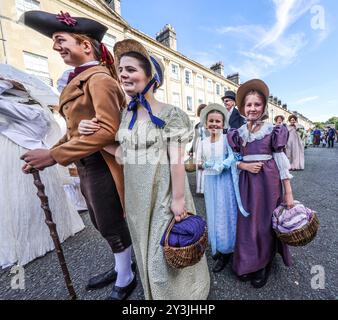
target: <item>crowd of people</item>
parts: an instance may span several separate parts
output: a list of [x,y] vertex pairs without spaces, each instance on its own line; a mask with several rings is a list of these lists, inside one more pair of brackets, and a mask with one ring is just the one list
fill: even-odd
[[[305,129],[298,125],[295,114],[288,118],[289,125],[283,124],[284,116],[275,117],[275,125],[265,121],[268,119],[269,88],[262,80],[252,79],[240,85],[237,93],[228,90],[222,98],[223,105],[215,103],[198,107],[199,123],[194,128],[188,116],[182,109],[156,100],[155,92],[163,83],[165,71],[160,59],[148,52],[142,44],[131,38],[115,43],[113,56],[101,41],[108,27],[88,18],[73,18],[63,13],[57,15],[41,11],[24,12],[24,24],[53,39],[53,49],[60,54],[65,63],[73,68],[64,73],[58,82],[62,90],[57,110],[66,119],[67,133],[57,142],[50,146],[42,143],[44,132],[46,126],[37,118],[45,119],[41,108],[33,106],[26,101],[26,107],[18,107],[17,113],[12,115],[26,124],[33,131],[33,118],[40,133],[35,142],[26,146],[4,133],[11,131],[7,129],[1,131],[0,143],[12,151],[15,161],[24,160],[22,171],[28,175],[32,169],[43,170],[45,181],[58,182],[52,175],[56,164],[66,166],[75,163],[81,188],[92,223],[107,242],[116,264],[112,268],[89,279],[86,287],[89,290],[99,289],[114,282],[110,295],[106,298],[111,300],[126,300],[135,288],[140,277],[146,299],[207,299],[210,290],[210,274],[205,256],[193,266],[177,270],[167,264],[163,249],[160,245],[161,239],[173,217],[178,224],[196,212],[184,165],[185,147],[194,137],[190,155],[196,159],[197,193],[204,196],[212,257],[217,260],[211,271],[221,272],[229,262],[240,281],[250,281],[254,288],[261,288],[268,282],[271,264],[277,252],[281,255],[286,266],[291,266],[292,259],[287,245],[280,241],[271,227],[273,210],[283,202],[288,209],[294,205],[290,170],[304,170]],[[68,213],[60,225],[61,234],[63,224],[71,229],[66,234],[78,232],[83,226],[78,215],[73,217],[74,228],[70,222],[64,223],[72,217],[64,207],[56,210]],[[13,104],[23,103],[22,96],[16,98],[17,91],[13,91],[13,83],[0,82],[1,95],[4,92],[11,97]],[[49,190],[55,205],[65,206],[55,188]],[[1,96],[0,111],[11,116],[11,106]],[[20,178],[9,179],[8,183],[29,179],[22,172]],[[24,209],[9,205],[7,216],[16,208],[16,215]],[[3,265],[8,265],[22,261],[16,256]],[[22,120],[23,114],[18,108],[26,108],[28,114]],[[35,239],[38,232],[26,236]],[[312,141],[317,141],[315,130]],[[0,262],[4,250],[0,250]],[[136,261],[132,260],[133,249]],[[31,224],[26,229],[33,230]]]
[[[179,221],[196,212],[183,162],[186,143],[192,138],[193,130],[189,117],[179,108],[158,102],[155,97],[156,90],[163,84],[164,70],[160,60],[150,54],[138,41],[128,40],[118,42],[114,48],[114,59],[101,41],[107,29],[104,25],[88,18],[74,18],[70,24],[67,14],[56,15],[41,11],[29,11],[24,13],[24,23],[53,40],[53,49],[59,52],[65,63],[75,68],[70,72],[65,72],[58,83],[65,84],[60,97],[59,112],[67,120],[67,134],[50,149],[37,149],[26,152],[20,158],[26,162],[22,169],[27,175],[32,168],[43,170],[58,163],[65,166],[75,162],[80,180],[81,190],[85,198],[92,222],[110,246],[116,265],[109,270],[90,278],[86,288],[94,290],[115,282],[108,300],[125,300],[137,286],[136,264],[131,260],[131,250],[133,245],[138,271],[146,299],[207,299],[210,283],[208,267],[205,255],[195,266],[179,270],[172,269],[166,262],[163,250],[159,250],[160,241],[172,217]],[[127,95],[129,103],[125,109]]]
[[335,138],[337,138],[337,143],[338,141],[338,130],[331,126],[327,126],[320,130],[319,128],[309,129],[307,133],[306,147],[309,146],[318,147],[322,146],[323,147],[333,148],[334,146]]
[[[207,135],[196,140],[196,157],[197,169],[204,171],[204,194],[212,255],[216,262],[212,272],[219,272],[232,260],[232,267],[240,281],[250,281],[253,287],[261,289],[267,282],[273,258],[278,251],[282,256],[285,265],[291,266],[291,257],[287,247],[277,239],[271,227],[271,219],[273,210],[283,201],[289,208],[293,206],[293,196],[290,181],[292,176],[289,172],[290,164],[284,151],[288,141],[289,133],[287,127],[281,124],[274,125],[263,121],[268,118],[267,102],[269,95],[269,89],[263,81],[258,79],[253,79],[241,85],[238,90],[237,95],[233,92],[227,92],[222,99],[224,106],[212,104],[204,108],[201,114],[201,123],[205,128]],[[239,121],[231,123],[231,115],[238,112]]]

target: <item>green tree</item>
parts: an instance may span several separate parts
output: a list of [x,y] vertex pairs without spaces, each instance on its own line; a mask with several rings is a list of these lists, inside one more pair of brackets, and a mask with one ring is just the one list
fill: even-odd
[[335,124],[335,129],[338,129],[338,117],[333,117],[329,118],[326,122],[326,124]]
[[319,128],[320,129],[324,129],[324,123],[322,122],[314,122],[315,127]]

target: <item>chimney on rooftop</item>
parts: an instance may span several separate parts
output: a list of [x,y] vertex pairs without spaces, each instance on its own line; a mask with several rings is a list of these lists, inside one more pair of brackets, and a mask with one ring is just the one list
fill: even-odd
[[232,73],[234,74],[227,75],[227,79],[239,85],[240,83],[240,78],[239,73]]
[[222,61],[220,61],[216,63],[211,66],[210,69],[219,74],[223,76],[224,76],[224,65]]
[[156,40],[167,47],[174,50],[177,50],[177,43],[176,36],[176,32],[173,27],[169,24],[166,24],[162,30],[156,34]]
[[120,15],[121,15],[121,5],[120,0],[105,0],[105,1],[110,8],[114,10],[114,11]]

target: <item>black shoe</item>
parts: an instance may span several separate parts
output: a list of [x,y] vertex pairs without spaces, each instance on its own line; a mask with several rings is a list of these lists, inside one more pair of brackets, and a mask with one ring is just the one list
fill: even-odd
[[137,285],[136,273],[134,271],[134,277],[130,284],[124,287],[119,287],[115,285],[114,286],[111,293],[105,300],[126,300],[130,295]]
[[[90,278],[85,288],[86,288],[87,291],[92,290],[99,289],[104,287],[110,284],[115,281],[116,281],[117,277],[117,273],[114,268],[111,269],[103,273]],[[134,273],[136,269],[136,263],[132,261],[131,268]]]
[[212,255],[212,259],[215,261],[217,261],[219,258],[221,254],[222,253],[216,252],[216,254],[214,255]]
[[252,280],[251,278],[251,283],[254,288],[260,288],[264,286],[267,282],[269,275],[271,266],[269,263],[265,268],[261,269],[254,273]]
[[253,276],[253,274],[251,273],[247,274],[244,274],[240,276],[237,276],[238,280],[243,281],[241,282],[246,282],[251,280]]
[[220,254],[215,265],[212,270],[215,273],[217,273],[223,270],[229,261],[230,260],[231,254]]

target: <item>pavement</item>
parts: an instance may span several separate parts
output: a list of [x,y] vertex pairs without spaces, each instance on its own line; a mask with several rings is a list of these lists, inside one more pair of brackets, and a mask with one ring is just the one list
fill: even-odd
[[[209,300],[338,300],[338,278],[337,267],[338,257],[337,246],[338,214],[338,149],[337,144],[333,149],[323,148],[309,148],[305,150],[305,170],[293,172],[292,186],[294,193],[294,197],[308,207],[317,211],[320,222],[320,228],[316,237],[311,243],[303,247],[290,247],[294,262],[293,266],[288,268],[284,266],[281,258],[278,254],[273,262],[271,273],[267,284],[262,289],[254,289],[249,282],[245,283],[238,281],[232,272],[230,264],[221,272],[216,274],[212,273],[211,269],[214,263],[210,255],[210,249],[207,250],[207,258],[210,269],[211,283]],[[62,246],[72,280],[79,299],[84,300],[103,300],[110,292],[111,286],[99,290],[87,292],[84,288],[89,277],[109,269],[114,265],[113,257],[110,253],[109,247],[94,228],[91,223],[87,212],[81,214],[86,226],[84,230],[64,242]],[[68,294],[58,262],[56,253],[52,251],[24,266],[24,288],[13,289],[11,285],[15,276],[11,268],[0,270],[0,300],[68,300]],[[195,173],[188,174],[195,201],[196,208],[198,213],[205,217],[204,198],[195,196]],[[129,299],[134,300],[144,300],[144,295],[140,280],[138,286]]]

